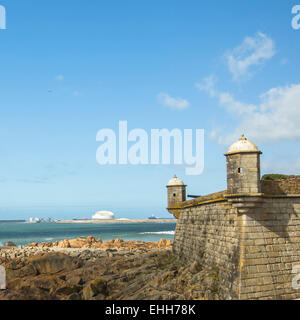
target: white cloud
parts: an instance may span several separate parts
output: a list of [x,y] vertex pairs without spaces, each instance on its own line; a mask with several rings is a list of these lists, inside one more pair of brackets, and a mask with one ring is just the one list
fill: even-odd
[[190,104],[189,101],[181,98],[174,98],[165,93],[160,93],[158,96],[158,100],[161,104],[165,106],[173,109],[182,110],[188,108]]
[[248,137],[258,143],[265,142],[270,142],[286,140],[292,141],[300,138],[300,84],[295,84],[284,87],[277,87],[271,89],[259,97],[260,101],[257,105],[237,101],[230,93],[219,92],[214,88],[207,88],[198,84],[196,86],[201,90],[210,93],[214,90],[214,98],[218,99],[219,104],[227,111],[238,119],[239,123],[231,132],[221,134],[216,135],[216,129],[211,136],[215,137],[219,143],[229,144],[236,140],[244,132]]
[[210,76],[204,79],[203,80],[201,83],[196,83],[195,85],[199,90],[208,92],[211,97],[215,97],[216,93],[215,91],[215,87],[217,80],[215,76],[214,75],[210,75]]
[[275,53],[275,44],[273,40],[266,35],[260,32],[259,32],[253,37],[246,37],[242,43],[242,44],[232,50],[225,55],[227,62],[229,70],[232,74],[235,81],[246,79],[250,77],[253,71],[253,66],[261,65],[267,60],[273,57]]
[[57,75],[56,78],[56,80],[61,81],[65,80],[64,79],[64,76],[62,75]]

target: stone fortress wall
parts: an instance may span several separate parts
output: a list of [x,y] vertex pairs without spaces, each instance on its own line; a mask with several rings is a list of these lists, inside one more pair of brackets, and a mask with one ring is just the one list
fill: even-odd
[[244,215],[244,229],[242,233],[243,252],[239,260],[243,263],[241,271],[241,299],[295,299],[300,298],[300,290],[293,289],[292,282],[295,275],[292,271],[294,267],[300,265],[300,195],[285,197],[278,197],[274,196],[262,197],[255,207],[249,210]]
[[300,299],[300,290],[294,289],[291,283],[296,275],[292,272],[294,267],[300,265],[300,177],[292,177],[281,180],[269,181],[260,179],[260,168],[259,157],[261,153],[254,144],[242,137],[237,143],[233,151],[226,154],[227,160],[228,190],[188,201],[180,194],[181,200],[176,202],[172,185],[176,183],[176,191],[186,187],[180,179],[174,178],[168,183],[168,193],[173,195],[172,203],[168,205],[168,210],[178,218],[174,242],[174,253],[181,259],[189,262],[198,261],[203,268],[211,271],[219,279],[219,294],[224,299]]
[[238,223],[238,217],[232,212],[230,204],[225,200],[217,200],[210,203],[196,204],[183,208],[177,223],[173,248],[175,254],[182,260],[189,262],[197,261],[209,271],[220,279],[220,296],[226,299],[237,299],[238,282],[239,244],[239,240],[235,232],[235,227]]

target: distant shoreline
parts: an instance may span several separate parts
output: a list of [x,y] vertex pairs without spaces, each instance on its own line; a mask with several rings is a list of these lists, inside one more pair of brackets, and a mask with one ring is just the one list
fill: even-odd
[[175,219],[131,219],[129,220],[67,220],[57,221],[54,223],[65,224],[114,224],[118,224],[142,223],[175,223],[178,221]]
[[26,222],[26,220],[0,220],[0,223],[22,223]]

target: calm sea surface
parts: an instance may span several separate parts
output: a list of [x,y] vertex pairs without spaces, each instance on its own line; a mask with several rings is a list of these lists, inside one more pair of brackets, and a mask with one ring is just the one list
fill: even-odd
[[67,224],[45,223],[38,224],[18,223],[0,223],[0,246],[6,242],[11,241],[18,245],[25,245],[32,242],[52,242],[67,239],[71,239],[81,237],[93,236],[97,238],[102,238],[103,241],[120,238],[127,240],[152,241],[158,241],[163,238],[173,240],[176,226],[176,222],[172,223],[141,223],[107,224]]

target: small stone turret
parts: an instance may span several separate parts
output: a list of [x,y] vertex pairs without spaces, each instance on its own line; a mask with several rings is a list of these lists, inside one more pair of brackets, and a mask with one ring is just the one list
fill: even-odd
[[174,215],[177,219],[179,217],[178,212],[179,207],[182,202],[186,201],[186,186],[181,179],[177,178],[176,174],[173,179],[171,179],[167,185],[168,199],[168,211]]
[[242,137],[230,147],[227,153],[225,153],[226,158],[227,162],[227,188],[228,194],[254,194],[261,193],[260,170],[260,156],[262,153],[253,142],[247,140],[243,134]]

